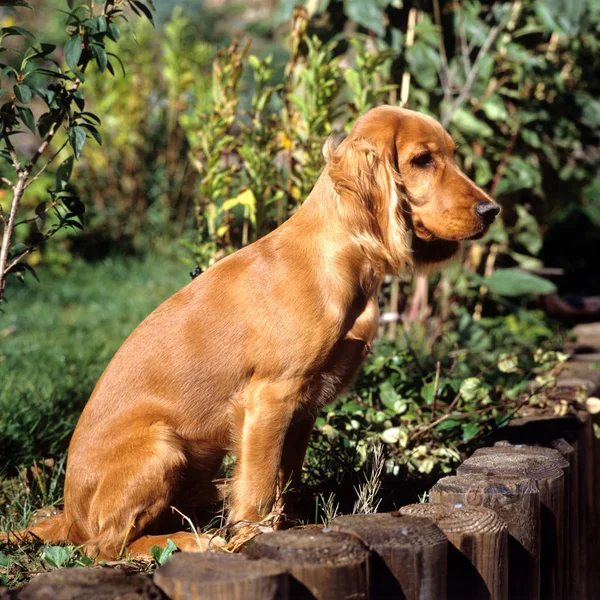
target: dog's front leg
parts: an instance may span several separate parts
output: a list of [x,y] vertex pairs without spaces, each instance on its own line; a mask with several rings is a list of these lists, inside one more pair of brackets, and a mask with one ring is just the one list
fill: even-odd
[[260,393],[252,394],[253,399],[245,403],[243,424],[237,451],[237,464],[235,473],[229,518],[230,524],[242,521],[257,522],[263,519],[271,512],[275,499],[284,443],[295,409],[295,403],[287,397],[282,397],[273,390],[263,389]]
[[306,452],[313,428],[315,420],[315,416],[306,410],[296,411],[285,439],[281,464],[279,485],[283,493],[290,492],[298,492],[300,488],[302,472],[302,468]]

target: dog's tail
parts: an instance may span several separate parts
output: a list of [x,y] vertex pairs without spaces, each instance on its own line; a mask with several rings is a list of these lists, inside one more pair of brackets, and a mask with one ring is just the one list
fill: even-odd
[[37,539],[49,543],[58,543],[66,541],[68,534],[64,513],[59,513],[48,518],[31,527],[24,530],[13,532],[9,532],[0,534],[0,541],[12,543],[21,543]]

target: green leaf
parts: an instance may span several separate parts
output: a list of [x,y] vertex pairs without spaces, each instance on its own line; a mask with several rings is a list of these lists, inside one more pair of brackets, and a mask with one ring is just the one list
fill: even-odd
[[420,392],[420,395],[427,405],[432,405],[434,398],[433,394],[434,394],[435,381],[432,381],[423,385]]
[[41,137],[46,137],[52,127],[55,123],[55,116],[52,112],[48,112],[41,115],[38,120],[37,125],[39,133]]
[[94,126],[88,123],[81,123],[80,126],[86,129],[99,145],[102,145],[102,139],[100,134],[97,128]]
[[17,106],[16,109],[19,115],[24,124],[34,133],[36,133],[35,120],[32,111],[28,107],[22,106]]
[[475,377],[471,377],[466,379],[461,383],[460,388],[460,392],[462,397],[465,402],[471,402],[477,399],[481,394],[482,389],[482,385],[481,380]]
[[18,100],[23,103],[26,104],[31,100],[33,93],[31,89],[27,85],[22,83],[22,84],[14,86],[13,90]]
[[448,418],[438,424],[435,428],[436,431],[440,432],[452,429],[460,426],[460,422],[456,419],[452,418]]
[[518,356],[514,354],[511,355],[506,353],[502,353],[499,358],[498,367],[499,370],[504,373],[514,373],[518,372]]
[[356,94],[360,93],[361,87],[359,75],[355,70],[348,68],[344,72],[344,77],[346,81],[354,93]]
[[481,426],[476,422],[470,422],[462,425],[463,440],[464,442],[468,441],[476,436],[480,433]]
[[4,76],[8,74],[12,74],[16,79],[18,75],[18,74],[16,70],[11,66],[7,64],[0,72],[0,78],[1,80]]
[[86,135],[85,130],[81,127],[76,125],[70,128],[68,132],[68,138],[74,152],[75,158],[79,160],[81,153],[83,147],[86,139]]
[[149,8],[143,3],[138,0],[131,0],[130,6],[135,7],[145,15],[152,25],[154,25],[153,15]]
[[77,216],[84,214],[85,210],[85,206],[78,196],[72,196],[60,198],[67,209]]
[[112,22],[110,22],[109,24],[108,22],[107,34],[110,39],[116,42],[119,41],[120,37],[120,31],[118,27]]
[[556,292],[556,286],[551,282],[540,277],[515,268],[510,268],[506,269],[498,269],[489,277],[484,279],[484,283],[492,293],[502,296],[510,297],[523,295],[536,294],[550,294]]
[[40,281],[38,276],[36,272],[29,264],[21,262],[12,267],[8,273],[13,274],[20,272],[30,272],[38,282]]
[[60,546],[51,546],[43,549],[41,559],[52,567],[59,568],[64,566],[72,556],[72,553],[67,548]]
[[10,562],[10,557],[5,554],[1,552],[0,553],[0,566],[5,567],[7,567],[8,566]]
[[261,61],[260,60],[257,56],[253,55],[249,55],[248,57],[248,61],[250,65],[254,70],[258,70],[259,69],[261,65]]
[[66,44],[64,50],[65,59],[68,65],[71,70],[75,70],[77,67],[82,54],[83,46],[83,41],[81,35],[77,34],[70,38]]
[[395,415],[400,415],[405,413],[408,409],[408,405],[406,401],[402,399],[400,395],[396,391],[390,381],[388,380],[379,385],[380,399],[381,404]]
[[506,121],[509,115],[505,105],[499,95],[493,95],[487,99],[481,106],[481,107],[487,118],[493,121]]
[[154,559],[158,565],[164,565],[171,556],[177,549],[177,547],[173,541],[169,538],[165,547],[166,548],[161,548],[160,546],[154,545],[150,548],[149,553]]
[[29,248],[25,244],[19,243],[17,244],[16,244],[11,247],[9,252],[11,257],[14,257],[21,254],[27,250]]
[[344,11],[347,17],[353,21],[366,28],[371,30],[382,38],[385,34],[385,28],[383,22],[383,18],[384,12],[380,2],[373,0],[344,0]]
[[70,179],[72,172],[74,160],[73,156],[69,156],[68,158],[61,163],[57,170],[56,175],[56,191],[61,191],[65,189],[67,184]]
[[387,380],[379,385],[380,399],[382,405],[391,410],[394,410],[395,403],[401,399],[389,380]]
[[101,73],[106,69],[107,63],[107,56],[106,52],[103,47],[97,44],[91,44],[91,49],[97,64]]
[[[35,40],[35,36],[28,30],[22,27],[16,26],[11,26],[0,29],[0,38],[2,38],[16,35],[20,35],[28,38],[31,40]],[[26,4],[22,4],[19,6],[29,6]]]
[[451,121],[462,133],[468,136],[482,138],[493,136],[493,130],[488,124],[474,116],[473,114],[464,108],[458,107],[452,115]]

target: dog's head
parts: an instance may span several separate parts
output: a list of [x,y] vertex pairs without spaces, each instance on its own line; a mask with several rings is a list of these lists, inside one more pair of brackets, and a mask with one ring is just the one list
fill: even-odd
[[331,144],[324,149],[329,163],[329,175],[340,198],[341,210],[359,227],[358,240],[373,258],[386,263],[386,270],[394,272],[408,263],[422,269],[442,263],[456,255],[463,240],[482,238],[499,212],[499,206],[479,187],[461,172],[455,161],[456,145],[450,136],[437,121],[420,113],[391,106],[382,106],[368,112],[358,119],[348,137],[336,148]]

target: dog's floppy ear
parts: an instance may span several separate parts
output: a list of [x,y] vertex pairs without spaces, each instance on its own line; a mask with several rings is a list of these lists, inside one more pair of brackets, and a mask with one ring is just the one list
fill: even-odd
[[400,200],[400,176],[394,164],[393,152],[388,148],[381,148],[370,140],[362,138],[356,138],[351,135],[335,149],[331,137],[326,143],[324,151],[328,164],[329,175],[339,199],[338,206],[347,223],[349,233],[358,242],[369,257],[375,267],[390,273],[395,273],[411,262],[411,254],[409,238]]

